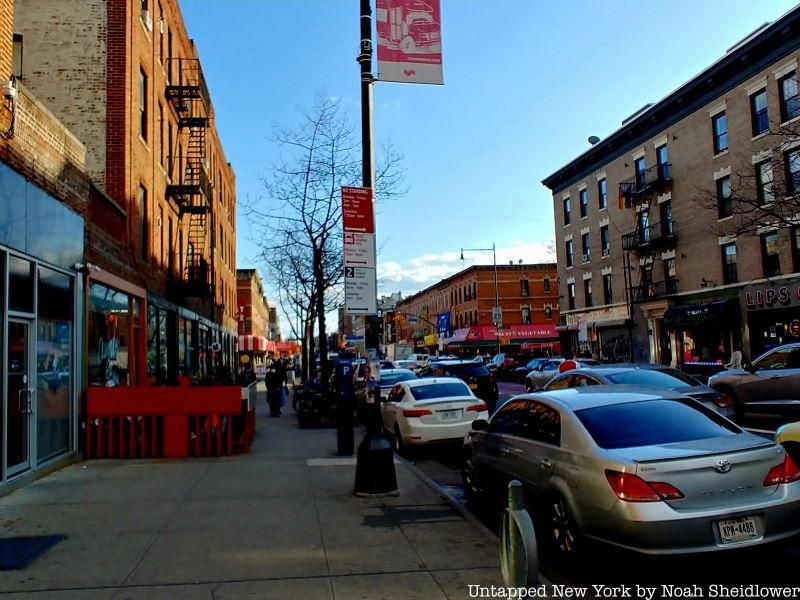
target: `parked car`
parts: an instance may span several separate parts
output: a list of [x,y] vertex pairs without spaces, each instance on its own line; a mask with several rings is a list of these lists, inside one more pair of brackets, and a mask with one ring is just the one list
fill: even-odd
[[394,361],[384,359],[380,361],[380,367],[381,371],[385,370],[386,369],[394,369],[399,368],[399,365]]
[[470,429],[472,421],[476,419],[488,419],[488,407],[486,403],[475,396],[471,389],[462,380],[451,377],[402,381],[393,387],[386,401],[381,406],[384,430],[391,439],[396,450],[402,452],[407,446],[447,441],[462,440]]
[[431,358],[429,354],[414,353],[407,356],[405,360],[410,360],[415,362],[420,365],[427,363]]
[[540,358],[535,358],[531,359],[525,364],[514,369],[514,373],[513,380],[520,383],[524,383],[528,373],[544,363],[550,358],[546,357],[542,357]]
[[485,401],[492,412],[497,404],[499,396],[496,380],[483,363],[471,360],[449,360],[432,363],[419,372],[419,377],[456,377],[464,381],[474,393],[478,397]]
[[[529,392],[542,389],[555,375],[559,373],[559,366],[567,359],[560,357],[552,358],[540,364],[529,372],[526,376],[525,381],[525,389]],[[569,359],[574,361],[578,368],[585,367],[592,367],[602,365],[599,361],[591,359]]]
[[420,364],[412,360],[405,359],[401,360],[394,361],[398,368],[407,369],[411,370],[416,373],[421,367]]
[[544,386],[545,391],[595,385],[615,384],[641,385],[674,391],[688,396],[702,403],[707,407],[729,418],[734,416],[732,401],[730,397],[714,390],[676,369],[661,365],[651,364],[637,364],[623,365],[616,364],[582,368],[569,371],[556,376]]
[[398,369],[382,369],[380,375],[380,381],[379,383],[381,399],[384,400],[388,397],[393,387],[398,383],[404,381],[418,380],[418,376],[408,369],[396,368]]
[[503,494],[509,479],[520,479],[547,548],[565,556],[575,555],[586,538],[647,554],[674,554],[740,548],[783,539],[800,533],[800,468],[774,441],[748,432],[691,398],[667,390],[657,391],[649,387],[601,385],[516,396],[500,408],[489,421],[476,420],[466,440],[462,474],[468,498],[474,501],[493,493]]
[[761,355],[744,368],[732,369],[715,374],[709,378],[709,387],[731,397],[738,421],[748,413],[762,415],[788,422],[800,420],[800,343],[792,343],[780,346],[768,351]]
[[515,357],[505,353],[498,353],[490,359],[486,366],[495,376],[499,380],[512,380],[514,374],[514,370],[519,366],[519,360]]

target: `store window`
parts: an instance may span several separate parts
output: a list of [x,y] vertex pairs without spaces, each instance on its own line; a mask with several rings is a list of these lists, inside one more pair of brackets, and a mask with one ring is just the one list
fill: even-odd
[[731,356],[730,336],[723,334],[723,327],[699,326],[682,331],[683,347],[683,362],[684,366],[721,365]]
[[36,399],[37,403],[37,460],[41,463],[68,450],[71,446],[71,416],[73,379],[74,375],[73,352],[73,281],[70,276],[40,267],[38,277],[37,363]]
[[168,383],[169,368],[168,370],[169,359],[167,351],[168,346],[167,323],[167,311],[150,303],[147,308],[147,374],[151,383],[162,385]]
[[9,306],[10,310],[28,313],[33,313],[34,286],[33,271],[33,266],[31,262],[14,256],[9,256],[8,261],[9,293]]
[[104,386],[109,387],[130,385],[129,363],[130,343],[129,336],[130,314],[129,295],[97,283],[91,283],[89,297],[87,346],[88,352],[88,383],[92,386]]

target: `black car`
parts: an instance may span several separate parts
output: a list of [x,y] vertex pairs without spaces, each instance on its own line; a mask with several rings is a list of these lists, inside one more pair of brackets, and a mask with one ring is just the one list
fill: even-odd
[[494,377],[483,363],[479,361],[453,360],[433,362],[419,372],[419,377],[455,377],[464,381],[478,398],[482,399],[489,407],[490,412],[493,411],[498,401],[498,388]]

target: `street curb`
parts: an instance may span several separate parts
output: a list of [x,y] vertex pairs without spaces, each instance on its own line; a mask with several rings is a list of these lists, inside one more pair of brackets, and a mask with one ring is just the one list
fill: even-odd
[[412,463],[403,457],[396,455],[396,458],[410,470],[416,477],[422,481],[448,503],[457,512],[468,522],[481,532],[483,535],[495,543],[499,543],[499,538],[484,524],[451,495],[451,494],[441,487],[432,479],[424,473]]

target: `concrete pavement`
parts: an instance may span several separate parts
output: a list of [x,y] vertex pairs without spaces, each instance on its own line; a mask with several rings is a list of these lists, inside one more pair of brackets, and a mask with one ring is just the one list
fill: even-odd
[[257,431],[250,454],[216,459],[91,461],[70,466],[0,499],[0,537],[55,534],[68,536],[22,571],[0,571],[0,598],[117,599],[160,598],[261,598],[317,600],[370,599],[466,599],[468,584],[501,585],[496,544],[446,503],[402,462],[396,465],[400,496],[362,500],[351,495],[356,461],[335,457],[336,430],[300,430],[292,413],[275,420],[268,417],[263,397],[258,409]]

